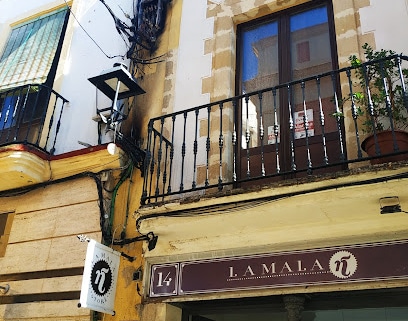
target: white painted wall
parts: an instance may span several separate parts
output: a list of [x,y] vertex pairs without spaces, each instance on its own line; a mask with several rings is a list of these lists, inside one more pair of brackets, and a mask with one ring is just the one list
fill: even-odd
[[[84,148],[78,141],[84,142],[93,145],[97,145],[97,124],[91,119],[95,114],[97,99],[99,108],[107,108],[112,103],[100,92],[96,96],[96,89],[87,79],[97,75],[103,70],[110,69],[115,62],[123,62],[128,66],[128,61],[118,57],[110,59],[106,57],[74,19],[71,15],[65,38],[63,50],[57,72],[54,89],[64,97],[70,101],[69,105],[65,108],[56,145],[56,154]],[[108,56],[126,55],[127,49],[125,43],[115,29],[113,20],[105,6],[98,0],[74,0],[72,10],[81,25]],[[7,40],[10,32],[10,24],[25,18],[65,4],[64,0],[18,0],[18,6],[16,0],[0,0],[0,52]],[[120,19],[130,24],[124,15],[121,9],[132,17],[133,0],[104,0],[107,4]],[[103,143],[110,140],[109,134],[104,138]]]
[[213,19],[206,19],[207,1],[183,1],[178,54],[176,77],[175,100],[175,111],[182,110],[208,103],[210,98],[208,94],[202,94],[202,78],[209,77],[211,74],[212,65],[211,54],[204,55],[204,40],[213,37]]
[[[210,102],[210,95],[202,93],[202,79],[211,76],[212,64],[212,54],[204,54],[204,48],[205,40],[213,37],[214,18],[206,18],[207,10],[207,1],[197,0],[184,0],[182,4],[182,15],[180,27],[180,33],[176,71],[174,111],[178,111],[197,106],[203,105]],[[187,129],[189,134],[186,138],[186,148],[185,169],[187,173],[192,173],[193,167],[193,147],[195,127],[195,120],[192,116],[187,122]],[[180,121],[176,122],[175,141],[177,145],[176,148],[180,148],[183,141],[183,128],[182,117],[178,117]],[[175,164],[181,164],[181,152],[175,152]],[[172,186],[179,187],[180,181],[180,177],[173,176],[173,181]],[[201,165],[205,164],[205,158],[197,159],[197,165]],[[203,136],[199,142],[199,146],[205,146],[205,139]],[[198,118],[206,118],[207,114],[203,112]],[[191,182],[192,177],[185,177],[186,181]],[[191,188],[191,186],[185,186],[185,188]]]
[[406,41],[406,31],[408,27],[408,0],[393,0],[389,1],[379,0],[370,0],[370,6],[360,9],[361,31],[364,34],[374,32],[376,45],[377,49],[393,50],[399,53],[403,53],[408,56],[408,41]]

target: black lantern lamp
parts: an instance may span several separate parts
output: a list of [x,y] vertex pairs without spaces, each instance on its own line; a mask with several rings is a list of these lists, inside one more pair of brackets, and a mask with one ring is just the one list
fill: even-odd
[[115,154],[117,150],[115,142],[117,137],[122,143],[123,147],[127,149],[137,168],[142,169],[145,152],[135,145],[131,140],[127,138],[119,131],[118,127],[119,123],[126,119],[127,113],[122,112],[122,107],[118,108],[118,101],[127,98],[145,93],[145,91],[138,85],[136,80],[129,72],[124,64],[120,63],[114,63],[113,68],[103,71],[100,75],[87,79],[99,90],[112,100],[112,104],[110,107],[102,109],[97,109],[98,116],[98,121],[101,120],[107,124],[107,130],[114,130],[113,143],[108,144],[107,150],[111,154]]
[[108,97],[112,100],[118,100],[145,93],[145,91],[137,84],[136,80],[129,72],[126,67],[123,63],[114,63],[113,68],[103,71],[100,75],[87,79]]
[[111,107],[103,109],[97,109],[98,114],[105,123],[107,123],[110,129],[114,129],[117,124],[125,119],[127,115],[120,110],[117,105],[118,100],[120,100],[145,93],[145,91],[137,84],[136,80],[129,72],[124,64],[120,63],[114,63],[113,68],[103,71],[100,75],[87,79],[109,98],[114,102]]

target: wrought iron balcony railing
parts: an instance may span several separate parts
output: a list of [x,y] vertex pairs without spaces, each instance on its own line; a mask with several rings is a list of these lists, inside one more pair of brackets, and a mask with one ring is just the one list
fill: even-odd
[[[257,184],[347,169],[350,163],[364,162],[364,167],[370,159],[380,161],[387,155],[399,156],[391,160],[408,159],[408,145],[403,145],[395,139],[399,128],[408,129],[407,112],[406,71],[404,67],[408,57],[395,55],[382,59],[333,71],[245,94],[151,119],[149,124],[144,176],[142,204],[160,202],[194,193],[204,193],[210,190],[220,190],[226,186],[249,186],[255,179]],[[378,146],[381,140],[380,133],[388,126],[392,138],[390,151]],[[374,137],[374,155],[369,156],[362,148],[367,144],[364,138],[370,134]]]
[[61,122],[62,113],[65,105],[68,101],[63,97],[47,86],[39,84],[30,84],[11,89],[0,93],[0,146],[18,143],[33,145],[51,154],[55,152],[55,145]]

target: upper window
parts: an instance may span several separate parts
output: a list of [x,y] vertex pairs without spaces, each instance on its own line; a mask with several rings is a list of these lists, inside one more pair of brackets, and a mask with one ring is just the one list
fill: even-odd
[[58,49],[67,13],[67,9],[63,9],[48,15],[37,18],[26,23],[13,28],[0,58],[0,92],[16,87],[30,83],[45,83],[50,72]]
[[60,54],[68,16],[66,7],[48,14],[41,16],[12,28],[9,38],[0,57],[0,144],[18,141],[37,143],[41,134],[38,129],[44,121],[51,95],[51,91]]
[[[305,105],[309,126],[307,136],[314,139],[321,134],[319,101],[323,102],[328,114],[333,112],[333,85],[330,79],[323,80],[318,91],[316,87],[316,81],[308,83],[307,77],[321,74],[336,69],[335,35],[330,1],[321,0],[293,7],[262,19],[238,25],[238,78],[238,94],[246,94],[260,90],[305,79],[305,87],[301,88],[300,82],[291,84],[287,87],[262,93],[262,103],[258,95],[250,96],[241,103],[241,149],[246,150],[266,146],[264,152],[268,153],[268,147],[274,155],[278,155],[280,164],[270,165],[276,169],[282,169],[282,166],[294,166],[293,155],[297,154],[297,162],[307,157],[301,156],[302,139],[306,138],[303,123],[305,112]],[[325,121],[325,134],[336,131],[337,127],[334,117]],[[290,128],[295,122],[295,130],[293,136]],[[277,157],[272,157],[270,162],[275,162]],[[306,144],[313,144],[313,139]],[[245,152],[244,158],[249,155]],[[290,167],[285,169],[291,171]]]
[[331,31],[327,5],[324,4],[310,9],[303,9],[299,12],[294,11],[280,14],[260,21],[239,25],[241,43],[239,45],[241,55],[240,66],[241,73],[240,77],[241,89],[243,93],[274,86],[287,81],[303,78],[310,75],[331,70],[333,66],[332,61]]

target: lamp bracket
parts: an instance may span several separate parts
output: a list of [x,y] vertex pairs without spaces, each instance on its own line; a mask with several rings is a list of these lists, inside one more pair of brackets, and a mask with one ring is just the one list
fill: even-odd
[[133,243],[139,241],[148,241],[148,247],[149,251],[153,250],[155,248],[158,238],[159,237],[152,232],[150,232],[145,235],[141,235],[133,238],[120,240],[113,240],[112,244],[115,245],[119,245],[123,246],[124,245]]

